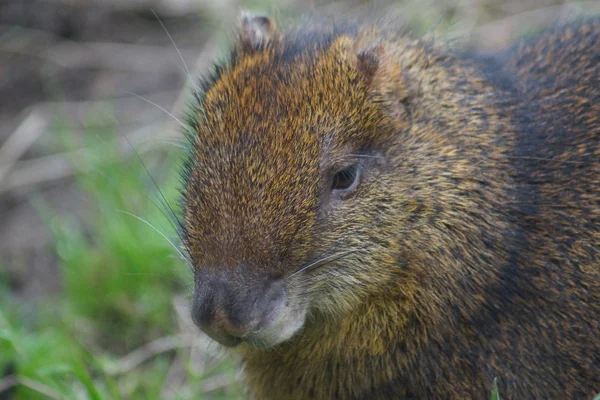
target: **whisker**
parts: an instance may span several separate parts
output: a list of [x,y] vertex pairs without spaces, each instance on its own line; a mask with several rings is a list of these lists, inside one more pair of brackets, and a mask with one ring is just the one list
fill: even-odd
[[327,264],[328,263],[335,261],[354,253],[364,250],[364,248],[359,249],[351,250],[345,252],[337,253],[320,259],[316,261],[310,263],[301,268],[297,271],[288,276],[286,279],[288,279],[294,276],[311,268],[316,268]]
[[372,155],[360,154],[348,154],[347,157],[351,157],[366,158],[380,159],[383,157],[379,156]]
[[[108,175],[98,168],[92,166],[91,171],[96,173],[104,179],[111,186],[118,191],[120,191],[119,185]],[[177,233],[180,239],[182,239],[178,232],[176,228],[170,220],[168,215],[164,211],[149,195],[143,195],[170,223]],[[186,256],[184,259],[186,265],[191,269],[191,263]],[[178,275],[178,277],[185,281],[185,279]],[[130,204],[133,205],[133,203],[127,199]]]
[[[162,191],[150,173],[148,169],[136,150],[132,144],[126,136],[125,139],[129,144],[133,152],[140,163],[148,175],[154,185],[158,191],[161,197],[156,196],[159,201],[162,199],[163,206],[166,205],[172,216],[177,223],[179,227],[179,229],[183,229],[183,225],[176,215],[167,199]],[[180,231],[174,226],[172,227],[178,232]]]
[[[339,285],[337,279],[327,279],[331,278],[345,277],[348,272],[345,268],[338,268],[336,269],[329,269],[316,275],[311,277],[305,281],[301,282],[299,289],[302,299],[296,306],[299,310],[308,305],[318,296],[322,295],[327,296],[333,290],[337,290],[342,289],[348,286],[357,286],[364,287],[369,283],[359,279],[351,281],[343,282],[344,286]],[[368,266],[358,263],[352,265],[351,270],[365,270]],[[322,265],[335,261],[335,256],[339,256],[339,253],[333,256],[327,257],[328,261]],[[357,252],[378,244],[373,243],[360,249],[352,251]]]
[[191,149],[185,145],[183,141],[181,141],[173,139],[151,139],[153,140],[148,140],[140,143],[140,145],[148,145],[148,144],[156,142],[165,143],[185,151],[191,151]]
[[[303,289],[303,294],[307,294],[320,291],[325,290],[331,286],[331,282],[327,279],[333,277],[335,278],[347,276],[350,271],[344,268],[340,268],[338,269],[331,269],[326,271],[310,277],[301,288]],[[351,271],[358,271],[367,269],[361,265],[352,265]],[[362,285],[360,282],[354,282],[357,284]],[[353,282],[344,282],[350,284]]]
[[176,251],[181,257],[184,262],[191,268],[193,268],[189,261],[186,257],[181,251],[172,241],[150,222],[136,215],[123,210],[118,210],[117,208],[116,212],[119,212],[137,219],[142,222],[148,225],[164,238]]
[[179,56],[180,60],[181,60],[187,74],[188,78],[196,90],[197,88],[192,78],[192,75],[179,49],[171,35],[154,9],[151,9],[151,11],[165,32],[172,44]]
[[333,254],[310,263],[304,266],[286,278],[288,279],[294,276],[311,268],[316,268],[324,265],[328,262],[332,262],[352,253],[355,253],[359,250],[352,250],[340,253]]
[[160,110],[167,114],[169,116],[175,121],[186,131],[188,131],[189,127],[185,124],[178,118],[169,111],[163,107],[152,101],[142,96],[132,92],[128,91],[123,91],[126,93],[134,96],[156,107]]
[[137,276],[154,276],[164,278],[178,284],[179,285],[184,287],[189,290],[189,285],[174,278],[165,274],[155,273],[126,273],[126,275]]
[[[189,250],[185,244],[182,239],[183,239],[181,235],[173,223],[170,218],[160,206],[148,195],[143,195],[169,222],[171,226],[175,231],[185,248]],[[106,174],[98,168],[93,168],[90,170],[95,172],[104,178],[108,184],[109,184],[118,191],[120,190],[118,184]]]
[[[189,250],[184,240],[184,238],[179,228],[175,225],[180,222],[176,219],[174,223],[172,219],[173,217],[165,212],[165,204],[162,203],[160,198],[154,193],[154,199],[148,195],[145,195],[145,197],[165,218],[169,223],[169,224],[179,239],[181,244],[183,245],[186,250]],[[138,175],[140,179],[142,177]]]

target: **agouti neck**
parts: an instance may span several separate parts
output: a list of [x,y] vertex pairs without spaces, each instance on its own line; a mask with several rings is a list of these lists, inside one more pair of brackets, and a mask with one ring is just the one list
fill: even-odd
[[[430,307],[424,315],[415,305],[413,299],[402,294],[402,288],[391,295],[367,299],[360,307],[334,319],[317,314],[309,317],[302,331],[290,341],[269,350],[259,349],[244,345],[237,350],[243,361],[245,378],[249,389],[256,399],[325,399],[372,398],[371,390],[379,391],[383,387],[389,387],[391,398],[404,398],[411,394],[402,392],[407,385],[397,377],[412,375],[405,372],[418,366],[426,369],[422,352],[431,341],[441,343],[447,329],[456,329],[455,317],[449,313],[439,312],[440,308]],[[454,338],[459,338],[459,332],[454,330]],[[436,329],[430,328],[435,323]]]
[[407,361],[406,357],[399,357],[394,347],[400,336],[404,336],[411,330],[406,315],[395,311],[403,299],[393,298],[378,298],[367,303],[358,310],[353,310],[349,317],[326,321],[319,314],[308,319],[303,331],[290,341],[268,351],[246,347],[239,350],[243,360],[245,371],[245,376],[251,391],[259,399],[291,399],[298,398],[331,399],[354,398],[360,396],[363,391],[378,384],[377,380],[386,381],[397,374],[398,368]]

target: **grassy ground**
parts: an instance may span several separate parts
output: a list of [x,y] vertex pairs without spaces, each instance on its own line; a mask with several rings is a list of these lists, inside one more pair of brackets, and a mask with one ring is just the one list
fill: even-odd
[[[178,164],[182,153],[181,144],[176,138],[164,143],[153,139],[157,136],[130,132],[117,122],[112,126],[107,121],[119,121],[120,108],[115,101],[99,109],[90,108],[74,125],[72,116],[59,113],[49,119],[43,141],[29,156],[61,155],[74,175],[59,181],[70,186],[59,197],[62,207],[49,200],[47,187],[41,188],[38,181],[11,183],[25,200],[41,221],[38,229],[47,233],[49,239],[45,251],[59,266],[48,279],[59,283],[59,289],[35,296],[15,290],[13,272],[14,258],[0,257],[0,399],[234,399],[242,397],[235,363],[220,352],[219,348],[197,332],[188,316],[190,272],[169,241],[176,242],[175,222],[170,207],[177,214]],[[476,45],[500,46],[518,33],[515,28],[532,19],[542,22],[556,15],[556,2],[536,2],[528,7],[522,1],[504,2],[418,1],[397,3],[402,13],[420,31],[426,30],[444,16],[440,31],[476,32],[475,38],[487,37],[491,40]],[[260,0],[244,4],[250,8],[265,11],[287,7],[303,8],[291,1],[275,7]],[[177,123],[157,128],[177,132]],[[328,7],[346,8],[345,3],[338,2]],[[164,116],[164,112],[152,106],[152,113]],[[3,163],[0,142],[0,182]],[[34,176],[48,172],[39,166]],[[588,5],[598,6],[598,2],[584,2]],[[537,14],[529,14],[531,9],[537,7]],[[124,140],[123,131],[128,134],[129,140]],[[0,195],[6,195],[0,184]]]
[[[178,150],[162,151],[143,161],[136,156],[121,158],[119,141],[106,133],[102,135],[88,134],[84,137],[85,154],[72,161],[79,163],[75,179],[82,192],[83,206],[77,216],[71,213],[57,214],[40,195],[32,197],[32,201],[52,235],[52,250],[60,260],[60,271],[63,290],[42,302],[30,304],[11,297],[9,287],[0,287],[2,309],[0,313],[0,371],[5,370],[9,378],[0,381],[0,390],[18,381],[13,393],[14,399],[45,398],[181,398],[235,398],[240,392],[235,383],[235,370],[230,361],[222,361],[216,347],[210,348],[195,335],[187,316],[187,286],[191,281],[189,271],[169,242],[177,239],[167,203],[176,207]],[[67,148],[76,141],[68,127],[56,127],[56,134]],[[202,361],[195,358],[194,349],[201,352]]]

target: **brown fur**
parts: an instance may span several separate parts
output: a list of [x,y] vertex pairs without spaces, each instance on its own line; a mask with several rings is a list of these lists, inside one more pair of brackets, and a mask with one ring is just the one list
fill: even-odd
[[[494,59],[454,54],[425,39],[415,40],[387,24],[318,23],[287,32],[278,31],[272,22],[262,19],[257,29],[245,22],[232,60],[207,83],[192,117],[194,152],[185,175],[185,234],[199,281],[207,274],[224,273],[238,291],[250,290],[253,280],[266,275],[284,279],[291,304],[309,309],[303,327],[290,340],[265,350],[244,343],[233,350],[241,356],[249,392],[259,399],[439,399],[487,398],[497,376],[502,399],[585,399],[600,391],[600,20],[553,29],[521,42]],[[357,160],[364,166],[358,189],[343,200],[331,199],[331,174]],[[293,273],[311,261],[345,250],[358,250],[326,265],[297,274]]]

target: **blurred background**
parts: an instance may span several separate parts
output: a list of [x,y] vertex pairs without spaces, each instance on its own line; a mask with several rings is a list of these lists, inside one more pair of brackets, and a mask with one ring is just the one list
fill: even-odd
[[561,19],[600,12],[600,1],[569,2],[552,0],[417,0],[366,2],[362,1],[172,0],[0,0],[0,399],[243,399],[235,362],[195,329],[188,316],[191,273],[177,253],[178,173],[180,157],[185,154],[182,123],[194,78],[209,71],[214,61],[225,57],[239,9],[268,13],[283,22],[311,10],[343,13],[367,3],[400,14],[418,35],[434,29],[442,36],[482,50],[498,50],[517,37]]

